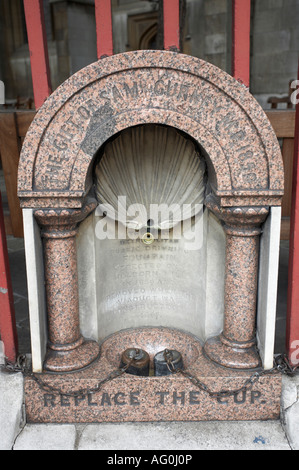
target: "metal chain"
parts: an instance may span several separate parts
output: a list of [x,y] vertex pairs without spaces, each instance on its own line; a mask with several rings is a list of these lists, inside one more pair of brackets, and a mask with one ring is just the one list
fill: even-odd
[[109,374],[108,376],[98,383],[95,387],[85,388],[70,392],[65,392],[60,389],[48,384],[41,380],[38,376],[34,374],[30,374],[31,378],[37,383],[42,390],[56,394],[65,396],[76,397],[80,397],[98,392],[106,383],[111,381],[123,375],[130,366],[133,360],[128,363],[128,364],[121,368],[117,369]]
[[167,364],[168,370],[173,374],[180,374],[189,379],[191,383],[201,390],[207,393],[210,397],[215,398],[219,398],[232,396],[237,395],[242,392],[248,390],[258,381],[261,376],[273,374],[275,372],[280,372],[287,375],[293,376],[296,370],[299,366],[291,367],[290,363],[285,355],[280,355],[274,358],[275,365],[271,369],[259,371],[254,373],[246,380],[242,386],[236,389],[228,390],[212,391],[207,385],[202,382],[196,377],[186,370],[179,368],[175,368],[175,367],[172,361],[172,355],[171,351],[165,349],[164,354],[164,358]]
[[8,361],[6,357],[5,358],[5,369],[10,372],[24,372],[26,368],[26,356],[24,355],[19,355],[17,358],[15,363]]
[[108,376],[98,383],[95,387],[85,388],[70,392],[65,392],[59,388],[53,386],[48,384],[42,380],[39,376],[29,371],[26,365],[26,356],[19,356],[16,363],[7,362],[5,368],[10,372],[23,372],[25,376],[30,376],[38,385],[43,391],[65,396],[77,397],[81,397],[84,395],[92,394],[98,392],[102,388],[104,384],[117,378],[123,375],[126,371],[131,365],[135,358],[133,358],[126,365],[115,370],[111,372]]
[[[259,379],[260,377],[278,372],[290,376],[294,376],[299,365],[295,367],[291,367],[286,355],[281,354],[274,357],[274,365],[272,369],[255,372],[247,379],[241,387],[230,390],[213,391],[205,384],[187,370],[175,367],[172,361],[172,353],[168,350],[164,350],[164,356],[168,369],[173,375],[180,374],[188,379],[194,385],[201,390],[205,392],[212,398],[221,398],[236,395],[251,388]],[[78,397],[98,392],[105,384],[123,375],[132,364],[134,358],[126,365],[111,372],[108,376],[98,383],[95,387],[85,388],[70,392],[65,392],[59,388],[53,386],[46,383],[37,375],[29,371],[26,365],[26,356],[19,356],[15,364],[7,362],[5,368],[11,372],[22,372],[26,375],[31,377],[43,391],[65,396]]]

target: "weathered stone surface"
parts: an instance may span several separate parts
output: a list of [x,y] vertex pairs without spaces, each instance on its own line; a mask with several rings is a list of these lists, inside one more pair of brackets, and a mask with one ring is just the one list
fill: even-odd
[[205,150],[207,162],[210,172],[209,178],[216,195],[227,205],[253,205],[253,198],[260,204],[279,205],[283,191],[283,166],[279,146],[273,130],[263,111],[245,87],[238,83],[229,75],[210,64],[195,58],[165,51],[142,51],[117,55],[94,63],[75,74],[56,90],[40,109],[26,137],[21,156],[19,174],[19,195],[23,207],[79,207],[92,182],[89,171],[96,151],[106,140],[125,128],[148,123],[170,125],[193,137]]
[[263,375],[250,386],[235,395],[216,397],[197,387],[186,377],[180,374],[160,377],[139,377],[128,373],[104,383],[99,390],[98,385],[119,367],[121,353],[128,347],[135,347],[148,351],[152,364],[155,353],[166,349],[175,349],[181,352],[186,370],[196,377],[213,392],[224,390],[233,390],[242,388],[255,371],[241,371],[220,367],[205,357],[200,344],[195,338],[182,332],[163,328],[146,328],[119,332],[107,339],[102,346],[100,359],[87,369],[69,374],[45,374],[25,377],[26,410],[28,422],[35,423],[73,423],[78,422],[93,423],[97,422],[188,421],[279,419],[280,408],[281,374]]
[[76,430],[75,425],[40,425],[36,426],[32,425],[26,425],[24,429],[16,440],[13,450],[75,450]]
[[295,375],[294,377],[283,377],[282,386],[282,392],[281,411],[282,421],[291,446],[293,450],[299,450],[299,383],[299,376]]
[[[248,422],[211,422],[189,423],[134,423],[90,425],[85,427],[79,441],[78,450],[109,450],[113,451],[122,450],[167,450],[171,451],[188,450],[290,450],[287,439],[279,422],[260,422]],[[115,454],[111,452],[113,458]]]
[[14,440],[21,428],[22,420],[23,389],[23,375],[19,373],[10,374],[0,371],[0,398],[1,396],[0,405],[0,450],[9,450],[12,448]]

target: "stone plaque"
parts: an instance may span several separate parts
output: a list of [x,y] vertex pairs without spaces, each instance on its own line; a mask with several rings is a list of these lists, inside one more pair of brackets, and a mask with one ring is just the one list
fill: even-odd
[[101,341],[109,335],[121,329],[144,326],[170,326],[194,333],[203,340],[220,332],[223,325],[224,271],[225,261],[225,234],[220,224],[214,216],[206,211],[197,223],[202,225],[202,238],[197,250],[192,249],[192,235],[194,227],[190,230],[189,239],[157,239],[147,247],[140,239],[110,240],[99,240],[96,236],[96,226],[102,219],[94,214],[80,226],[77,243],[78,255],[79,290],[81,327],[84,335]]

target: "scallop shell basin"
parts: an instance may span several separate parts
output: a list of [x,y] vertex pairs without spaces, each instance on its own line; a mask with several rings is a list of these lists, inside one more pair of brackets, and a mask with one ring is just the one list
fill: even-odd
[[132,228],[139,229],[149,224],[160,229],[170,229],[183,220],[192,217],[201,210],[204,198],[204,184],[205,162],[192,140],[187,138],[172,127],[151,124],[129,128],[123,131],[105,145],[95,169],[96,180],[95,184],[97,200],[106,212],[108,216]]

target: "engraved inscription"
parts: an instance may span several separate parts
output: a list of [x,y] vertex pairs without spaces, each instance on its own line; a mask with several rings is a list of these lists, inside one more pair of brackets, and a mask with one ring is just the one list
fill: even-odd
[[201,317],[204,311],[205,293],[204,295],[205,279],[200,276],[201,268],[204,262],[205,250],[200,250],[193,252],[184,251],[184,240],[165,240],[157,239],[151,246],[146,246],[139,240],[126,240],[108,240],[97,245],[97,291],[99,300],[98,304],[99,332],[100,337],[105,337],[117,330],[124,329],[129,325],[166,326],[170,324],[188,331],[193,331],[196,324],[196,333],[200,335],[199,326]]
[[[260,187],[268,187],[267,172],[267,166],[263,155],[255,155],[251,143],[246,142],[247,135],[245,130],[241,127],[242,125],[239,118],[236,118],[235,112],[227,112],[216,125],[216,131],[220,134],[227,135],[230,140],[235,146],[234,151],[235,172],[238,179],[242,184],[239,186],[247,186],[245,185]],[[258,176],[256,173],[256,168],[262,165],[264,166],[263,174]]]
[[[63,106],[63,118],[58,114],[54,117],[44,135],[36,163],[35,188],[62,189],[68,187],[74,162],[80,149],[91,158],[101,144],[118,131],[116,118],[123,114],[131,126],[126,114],[131,110],[141,114],[145,124],[147,120],[145,110],[169,110],[188,117],[197,122],[206,129],[221,146],[230,166],[235,188],[268,188],[268,168],[264,149],[257,130],[241,107],[218,88],[203,79],[180,71],[161,70],[157,69],[133,70],[106,77],[90,85],[74,96]],[[257,174],[256,167],[261,170]]]
[[52,149],[50,150],[43,177],[43,182],[46,186],[49,182],[59,185],[59,177],[65,166],[65,153],[68,149],[70,144],[76,136],[76,135],[82,128],[85,122],[90,119],[92,114],[97,108],[96,104],[90,98],[84,105],[80,105],[74,114],[65,121],[54,136]]
[[[146,392],[135,390],[124,392],[117,391],[112,393],[104,392],[93,394],[85,394],[73,397],[68,395],[57,395],[50,393],[43,393],[43,405],[45,408],[68,407],[76,408],[89,407],[97,407],[101,409],[115,407],[121,407],[125,406],[134,407],[139,407],[145,400],[148,404],[148,399],[154,406],[169,407],[191,407],[202,404],[203,396],[208,397],[202,392],[195,390],[176,390],[172,391],[166,390],[161,390],[147,396]],[[243,391],[236,395],[229,397],[215,398],[215,404],[226,406],[230,405],[241,406],[246,406],[251,405],[258,406],[267,402],[262,397],[262,392],[257,390],[252,390],[248,391]]]
[[201,103],[202,99],[196,86],[186,83],[182,83],[168,79],[161,79],[155,80],[152,85],[151,82],[135,81],[130,85],[124,81],[114,85],[110,88],[108,88],[100,92],[99,96],[107,102],[117,102],[126,100],[137,99],[146,94],[150,97],[151,93],[156,96],[177,98],[177,99],[197,104]]

